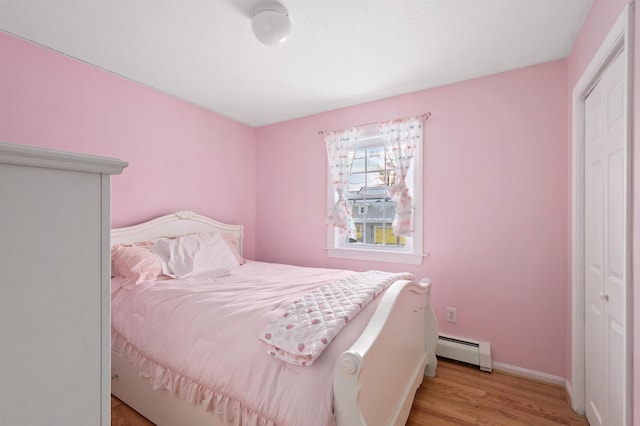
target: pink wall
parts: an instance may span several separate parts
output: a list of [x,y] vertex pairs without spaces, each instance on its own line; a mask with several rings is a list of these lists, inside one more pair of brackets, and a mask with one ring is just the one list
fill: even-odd
[[224,221],[244,224],[246,230],[245,253],[251,259],[254,251],[255,131],[251,128],[96,68],[0,32],[0,141],[119,158],[129,162],[130,166],[119,176],[112,177],[112,226],[122,226],[181,209],[191,209]]
[[[568,267],[568,142],[566,98],[567,91],[565,61],[550,63],[347,108],[257,129],[256,208],[256,255],[259,260],[362,270],[370,269],[407,270],[420,277],[429,276],[434,282],[433,302],[442,332],[464,337],[490,341],[495,361],[564,377]],[[420,267],[327,258],[326,249],[325,214],[326,210],[326,158],[323,142],[317,131],[419,114],[427,111],[433,112],[425,128],[425,175],[424,179],[425,251],[431,254]],[[458,307],[459,320],[455,325],[444,322],[446,306]]]
[[[567,60],[568,91],[569,103],[571,98],[571,92],[624,8],[629,2],[625,0],[594,0],[590,13],[574,46]],[[640,222],[640,174],[634,172],[634,227],[633,243],[634,309],[634,357],[633,361],[634,379],[634,425],[640,425],[640,313],[640,269],[640,227],[636,225]],[[634,18],[635,35],[631,43],[633,48],[634,64],[634,71],[631,78],[634,89],[633,101],[640,99],[640,82],[637,78],[640,67],[640,21],[636,13]],[[640,107],[636,104],[633,111],[632,121],[634,122],[634,143],[640,140]],[[640,164],[640,150],[634,149],[634,164]],[[567,352],[568,376],[570,372],[570,344]],[[571,327],[570,320],[571,306],[568,304],[568,327]],[[571,118],[569,118],[569,128],[571,125]]]

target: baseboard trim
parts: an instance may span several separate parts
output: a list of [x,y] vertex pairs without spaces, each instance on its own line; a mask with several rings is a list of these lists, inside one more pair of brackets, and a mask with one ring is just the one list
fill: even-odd
[[569,379],[565,379],[565,387],[567,394],[567,399],[568,403],[572,408],[573,410],[579,414],[584,416],[586,415],[585,410],[580,410],[575,403],[574,405],[575,398],[574,389]]
[[498,362],[493,362],[493,366],[494,370],[500,371],[536,380],[561,386],[569,391],[568,382],[565,378],[536,371]]

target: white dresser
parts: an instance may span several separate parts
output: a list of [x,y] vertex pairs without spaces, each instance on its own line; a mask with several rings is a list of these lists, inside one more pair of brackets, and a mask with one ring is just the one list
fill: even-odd
[[110,175],[121,173],[128,163],[118,160],[0,143],[0,426],[54,425],[67,426],[109,426],[110,420]]

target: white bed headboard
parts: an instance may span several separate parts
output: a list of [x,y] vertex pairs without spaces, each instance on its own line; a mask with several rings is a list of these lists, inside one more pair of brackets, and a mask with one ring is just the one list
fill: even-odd
[[178,211],[178,212],[160,217],[132,226],[120,228],[115,228],[111,230],[111,245],[119,243],[129,244],[164,237],[174,237],[185,234],[220,231],[232,235],[237,241],[238,252],[242,255],[243,230],[243,225],[235,225],[225,224],[204,216],[198,214],[192,211]]

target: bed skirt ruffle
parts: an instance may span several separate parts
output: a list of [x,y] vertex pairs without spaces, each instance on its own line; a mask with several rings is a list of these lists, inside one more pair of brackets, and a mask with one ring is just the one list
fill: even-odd
[[154,390],[163,389],[193,405],[205,404],[207,412],[211,412],[217,422],[231,426],[276,426],[276,422],[258,413],[247,403],[206,387],[154,361],[141,353],[120,334],[112,328],[111,333],[112,350],[125,358],[128,362],[133,363],[139,376],[149,379]]

